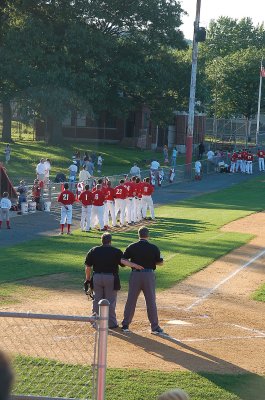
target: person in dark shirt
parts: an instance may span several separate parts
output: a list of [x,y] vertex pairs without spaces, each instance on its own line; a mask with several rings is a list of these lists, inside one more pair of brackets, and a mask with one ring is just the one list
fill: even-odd
[[156,268],[156,265],[163,265],[163,257],[162,259],[158,247],[148,241],[149,235],[149,230],[144,226],[138,229],[139,241],[128,246],[124,252],[123,257],[130,260],[135,263],[141,265],[145,268],[139,271],[133,268],[130,276],[128,296],[124,311],[124,318],[122,322],[122,330],[125,332],[129,332],[129,326],[133,318],[138,297],[141,291],[143,291],[147,308],[147,313],[151,326],[151,334],[163,334],[163,330],[159,327],[156,303],[155,288],[155,276],[154,272]]
[[[93,301],[93,313],[98,314],[99,310],[98,302],[102,299],[106,299],[110,302],[109,315],[109,328],[114,329],[118,327],[115,308],[116,308],[117,295],[117,291],[120,290],[119,269],[119,265],[122,266],[126,265],[137,270],[144,269],[141,266],[124,259],[122,251],[117,248],[111,246],[112,237],[111,234],[106,232],[101,236],[102,246],[93,247],[87,254],[85,261],[85,268],[86,278],[85,285],[91,284],[91,279],[93,279],[94,300]],[[92,269],[93,271],[93,277],[92,274]]]

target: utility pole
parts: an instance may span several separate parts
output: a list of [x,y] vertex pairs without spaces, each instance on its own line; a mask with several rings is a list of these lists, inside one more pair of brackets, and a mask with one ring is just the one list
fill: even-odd
[[186,164],[192,164],[193,142],[194,118],[195,104],[196,81],[197,73],[197,69],[198,47],[198,43],[197,36],[199,29],[200,16],[201,0],[197,0],[196,11],[196,16],[194,24],[193,44],[192,53],[192,63],[191,78],[190,87],[189,108],[188,123],[186,143]]
[[265,77],[265,72],[263,68],[263,58],[261,59],[260,74],[259,92],[258,103],[257,121],[256,136],[256,146],[258,146],[259,139],[259,135],[260,119],[260,109],[261,103],[262,85],[262,78]]

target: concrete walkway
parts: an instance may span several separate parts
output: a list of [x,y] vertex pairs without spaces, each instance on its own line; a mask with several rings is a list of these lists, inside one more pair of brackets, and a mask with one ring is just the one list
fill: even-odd
[[[51,212],[53,213],[42,212],[38,212],[30,214],[20,215],[15,214],[15,217],[11,219],[11,229],[7,230],[4,222],[0,231],[0,247],[8,247],[42,237],[58,235],[59,231],[59,217],[58,212]],[[224,174],[216,173],[206,177],[201,181],[197,181],[173,184],[162,188],[157,188],[153,197],[154,201],[156,205],[162,204],[166,204],[180,201],[204,194],[224,189],[245,181],[249,180],[258,175],[259,174],[252,175],[252,176],[240,174]],[[73,229],[78,229],[79,227],[80,220],[74,218],[73,225]],[[77,216],[81,215],[78,211]],[[76,208],[80,208],[78,204]]]

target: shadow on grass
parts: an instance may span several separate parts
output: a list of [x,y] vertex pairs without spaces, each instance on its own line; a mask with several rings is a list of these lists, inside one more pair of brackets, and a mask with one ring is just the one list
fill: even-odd
[[[241,400],[264,400],[265,386],[265,381],[264,377],[250,373],[246,370],[215,356],[188,345],[169,336],[160,337],[164,342],[157,341],[132,332],[126,334],[112,331],[112,335],[126,342],[133,344],[147,353],[157,357],[158,360],[162,359],[167,362],[174,363],[191,372],[195,372],[199,375],[207,379],[223,389],[240,397]],[[173,348],[170,344],[174,343],[178,345],[178,348]]]

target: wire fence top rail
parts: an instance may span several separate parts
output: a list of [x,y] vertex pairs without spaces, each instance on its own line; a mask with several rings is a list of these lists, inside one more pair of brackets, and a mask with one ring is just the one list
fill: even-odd
[[66,315],[46,314],[31,313],[29,312],[25,313],[21,312],[20,313],[16,312],[0,312],[0,317],[13,318],[20,318],[39,319],[52,320],[71,321],[88,322],[92,323],[100,319],[99,318],[98,316],[85,317],[87,316],[72,316]]

